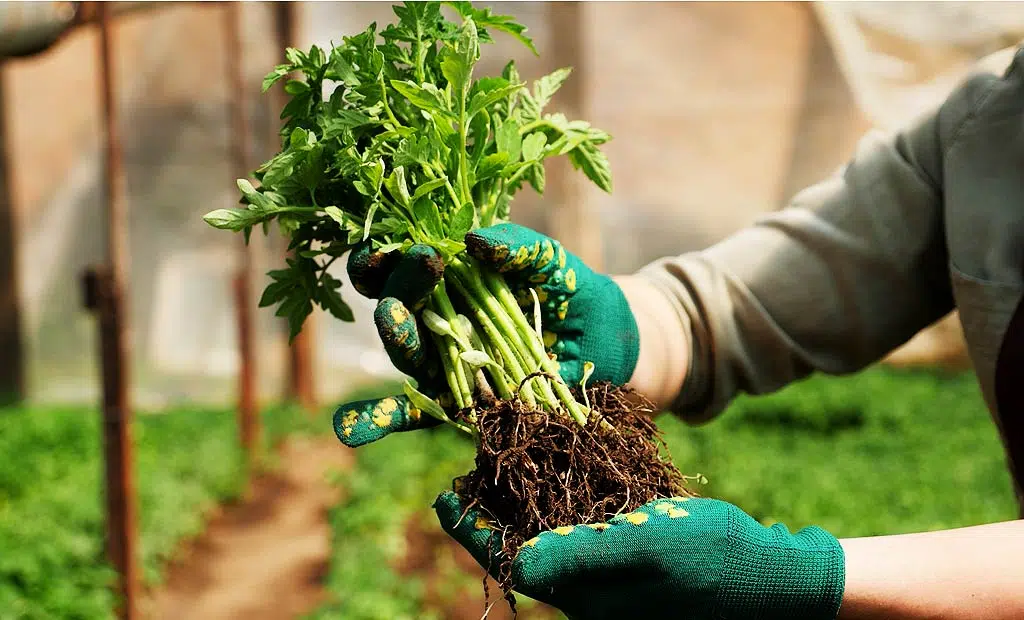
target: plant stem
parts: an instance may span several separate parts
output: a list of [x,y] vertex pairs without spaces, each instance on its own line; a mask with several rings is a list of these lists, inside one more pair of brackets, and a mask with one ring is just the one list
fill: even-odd
[[488,272],[482,272],[482,278],[489,290],[498,300],[523,334],[529,334],[530,342],[529,351],[534,355],[541,370],[558,379],[552,381],[554,391],[558,393],[558,398],[566,407],[574,419],[582,425],[586,424],[587,417],[580,405],[573,396],[567,385],[561,379],[554,361],[546,353],[541,335],[536,333],[536,329],[530,325],[525,315],[515,299],[503,278],[496,274]]
[[[491,319],[487,312],[467,285],[455,274],[455,270],[447,269],[445,279],[452,283],[465,300],[467,305],[483,332],[490,341],[491,346],[500,353],[501,360],[514,381],[522,382],[528,373],[523,367],[518,357],[510,346],[509,342]],[[523,401],[530,406],[536,406],[536,398],[531,387],[527,383],[519,393]]]
[[[508,340],[511,344],[514,352],[528,375],[538,369],[557,377],[557,370],[552,362],[543,351],[543,343],[539,342],[541,356],[537,355],[532,339],[539,337],[529,325],[522,311],[512,298],[512,307],[499,302],[494,294],[488,290],[480,275],[480,270],[459,260],[455,259],[449,267],[466,286],[472,296],[472,300],[482,305],[488,317],[492,317],[500,328],[500,335],[496,344],[500,345]],[[574,418],[578,421],[584,418],[582,412],[568,390],[559,390],[561,398],[556,396],[549,382],[542,377],[537,377],[531,380],[540,388],[542,402],[553,409],[557,409],[560,399]],[[521,316],[521,323],[518,327],[515,320],[510,318],[510,314]],[[509,298],[513,296],[502,283]],[[518,381],[522,381],[523,377],[514,377]]]

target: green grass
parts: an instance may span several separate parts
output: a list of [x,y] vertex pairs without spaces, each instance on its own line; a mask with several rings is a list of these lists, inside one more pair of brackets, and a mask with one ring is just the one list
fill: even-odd
[[[100,415],[94,408],[0,408],[0,594],[0,619],[98,619],[112,617],[113,598],[109,586],[115,577],[104,556],[103,474]],[[218,503],[238,496],[245,478],[234,411],[185,408],[154,415],[139,415],[134,428],[142,573],[147,584],[158,584],[166,560],[182,539],[202,532],[206,512]],[[292,409],[272,409],[263,414],[268,445],[285,434],[315,430],[307,417]]]
[[[999,440],[971,374],[948,375],[877,367],[847,378],[817,376],[769,396],[739,398],[719,419],[700,427],[689,427],[667,414],[658,419],[671,452],[683,473],[703,473],[710,481],[701,493],[735,503],[763,522],[782,521],[792,528],[818,524],[840,537],[888,534],[948,528],[1016,518],[1016,507]],[[370,620],[423,618],[423,582],[398,575],[392,567],[405,554],[404,524],[420,513],[432,529],[438,529],[429,506],[438,492],[450,486],[450,479],[472,468],[473,446],[447,428],[399,435],[358,450],[358,466],[339,480],[348,497],[331,512],[334,542],[329,588],[335,599],[311,617],[322,619]],[[479,575],[465,575],[459,580],[479,584]]]

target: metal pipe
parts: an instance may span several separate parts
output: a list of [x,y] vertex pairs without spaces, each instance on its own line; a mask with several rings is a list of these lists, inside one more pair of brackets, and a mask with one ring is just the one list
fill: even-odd
[[0,69],[0,405],[8,405],[21,402],[25,395],[25,373],[24,344],[22,331],[21,298],[18,255],[19,251],[17,221],[11,187],[9,149],[7,137],[3,73]]
[[126,291],[128,254],[127,208],[124,198],[123,175],[118,111],[115,85],[116,75],[111,40],[110,12],[107,3],[101,1],[97,7],[101,69],[102,121],[105,159],[104,176],[107,266],[100,281],[99,310],[103,383],[104,449],[105,453],[108,549],[113,564],[120,575],[118,615],[123,619],[130,620],[137,615],[138,581],[136,543],[137,514],[133,470],[133,447],[131,435],[132,412],[129,395],[129,371],[130,347],[127,336],[128,308]]
[[[318,406],[317,399],[314,368],[316,356],[314,333],[316,326],[315,315],[310,315],[304,322],[302,329],[288,348],[288,379],[286,393],[286,400],[296,402],[307,412],[315,412]],[[294,46],[297,38],[296,2],[280,2],[271,5],[277,53],[282,55],[286,48]],[[288,99],[283,90],[283,83],[279,82],[268,93],[270,100],[271,147],[274,155],[281,146],[280,125],[279,114]]]
[[[240,362],[239,375],[239,423],[242,443],[251,468],[256,463],[259,434],[259,424],[255,382],[257,374],[255,356],[252,303],[252,247],[243,241],[239,248],[239,267],[235,279],[235,290]],[[227,61],[232,138],[231,149],[235,175],[239,178],[248,177],[249,126],[245,104],[246,94],[244,75],[242,67],[241,3],[228,3],[225,7],[225,37],[227,45]]]

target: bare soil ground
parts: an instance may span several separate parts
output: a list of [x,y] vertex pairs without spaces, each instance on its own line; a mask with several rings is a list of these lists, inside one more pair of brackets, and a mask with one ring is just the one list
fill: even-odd
[[327,472],[350,466],[353,460],[351,452],[332,438],[295,438],[288,440],[280,449],[280,468],[256,478],[245,500],[222,508],[212,518],[206,531],[196,539],[186,544],[170,568],[164,585],[152,594],[147,601],[145,617],[155,620],[201,619],[206,620],[280,620],[294,618],[314,609],[324,600],[323,579],[328,566],[331,549],[327,510],[338,501],[337,491],[326,479]]

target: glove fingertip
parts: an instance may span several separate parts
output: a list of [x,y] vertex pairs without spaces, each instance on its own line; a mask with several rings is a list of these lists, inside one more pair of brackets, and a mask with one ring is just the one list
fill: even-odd
[[375,299],[381,296],[390,275],[395,268],[401,255],[396,252],[384,253],[372,250],[370,243],[363,243],[352,250],[349,255],[346,268],[351,282],[356,291],[368,298]]

